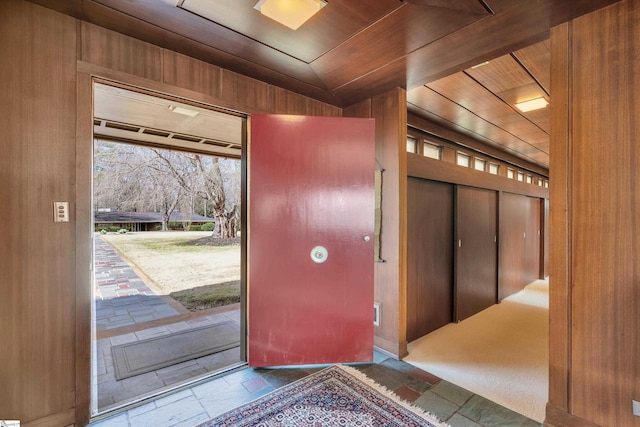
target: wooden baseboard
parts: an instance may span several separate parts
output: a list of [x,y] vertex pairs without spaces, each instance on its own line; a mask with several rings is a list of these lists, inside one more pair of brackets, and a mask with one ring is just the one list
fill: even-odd
[[75,411],[73,408],[64,412],[51,415],[24,423],[21,423],[21,427],[69,427],[75,425]]
[[407,346],[407,342],[401,343],[395,343],[384,339],[378,336],[374,336],[374,346],[378,349],[392,357],[399,360],[408,355]]
[[547,404],[546,411],[546,417],[544,423],[544,427],[603,427],[571,414],[563,410],[554,407]]

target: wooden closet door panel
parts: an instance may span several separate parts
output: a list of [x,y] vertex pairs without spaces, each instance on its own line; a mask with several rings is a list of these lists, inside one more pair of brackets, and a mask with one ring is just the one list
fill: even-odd
[[459,186],[456,190],[456,238],[454,242],[455,248],[455,280],[454,295],[455,321],[461,321],[489,307],[497,302],[497,244],[496,240],[497,230],[497,197],[495,191]]
[[503,192],[500,197],[499,240],[499,273],[498,296],[499,301],[523,289],[526,283],[525,242],[528,206],[527,197],[516,194]]
[[412,341],[451,322],[453,313],[453,185],[411,178],[408,178],[407,217],[408,232],[407,289],[407,340]]
[[541,239],[541,199],[538,198],[526,197],[527,209],[527,216],[525,246],[525,286],[530,283],[540,278],[541,253],[540,249]]

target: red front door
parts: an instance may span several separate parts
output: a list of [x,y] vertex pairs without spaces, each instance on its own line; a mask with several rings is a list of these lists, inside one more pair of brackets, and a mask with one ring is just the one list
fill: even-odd
[[248,210],[248,358],[250,366],[269,366],[370,361],[373,355],[374,166],[375,162],[374,121],[370,119],[267,115],[253,115],[250,120]]

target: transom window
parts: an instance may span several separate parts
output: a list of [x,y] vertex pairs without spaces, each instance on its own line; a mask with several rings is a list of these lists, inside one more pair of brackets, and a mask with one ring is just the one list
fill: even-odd
[[462,153],[458,152],[457,155],[457,164],[460,166],[466,167],[470,167],[471,165],[471,158],[469,155]]
[[425,141],[424,140],[423,147],[423,156],[439,160],[441,159],[441,147],[435,144]]
[[417,149],[417,139],[413,137],[409,136],[407,136],[407,140],[406,151],[410,153],[416,153]]

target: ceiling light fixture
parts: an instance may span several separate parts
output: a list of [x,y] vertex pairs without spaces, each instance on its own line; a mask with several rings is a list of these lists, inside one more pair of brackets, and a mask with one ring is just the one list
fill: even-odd
[[188,109],[183,107],[175,106],[169,106],[169,108],[172,112],[188,116],[193,117],[199,114],[199,112],[194,110]]
[[487,61],[480,63],[471,67],[471,69],[476,69],[489,64],[490,62],[491,61]]
[[299,27],[327,4],[326,0],[259,0],[254,7],[264,15],[294,30]]
[[544,108],[549,104],[546,99],[542,97],[539,98],[537,98],[517,103],[514,105],[522,112],[526,112]]

